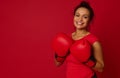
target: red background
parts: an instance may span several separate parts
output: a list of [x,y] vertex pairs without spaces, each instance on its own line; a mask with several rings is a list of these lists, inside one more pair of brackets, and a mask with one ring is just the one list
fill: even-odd
[[[61,32],[69,33],[73,32],[73,21],[72,23],[73,17],[73,10],[76,5],[79,4],[80,0],[1,0],[0,3],[0,11],[1,9],[0,16],[0,78],[66,78],[65,75],[65,64],[59,68],[55,67],[53,57],[53,51],[51,47],[51,41],[53,37],[54,37],[56,33]],[[120,43],[120,38],[119,34],[120,28],[120,23],[119,21],[120,17],[120,13],[119,9],[120,5],[120,1],[116,0],[89,0],[89,1],[95,12],[95,17],[93,22],[92,23],[91,28],[91,32],[95,34],[100,39],[103,46],[104,57],[105,63],[105,69],[103,73],[98,73],[99,77],[100,78],[120,78],[120,73],[119,75],[120,67],[120,47],[119,49]]]

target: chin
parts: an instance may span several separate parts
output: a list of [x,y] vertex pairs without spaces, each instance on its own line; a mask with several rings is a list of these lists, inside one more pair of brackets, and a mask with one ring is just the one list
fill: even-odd
[[86,27],[84,26],[76,26],[76,29],[86,29]]

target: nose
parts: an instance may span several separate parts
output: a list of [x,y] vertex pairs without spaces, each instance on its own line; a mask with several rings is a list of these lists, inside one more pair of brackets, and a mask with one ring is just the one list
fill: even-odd
[[78,21],[83,21],[83,19],[84,18],[80,17],[79,16]]

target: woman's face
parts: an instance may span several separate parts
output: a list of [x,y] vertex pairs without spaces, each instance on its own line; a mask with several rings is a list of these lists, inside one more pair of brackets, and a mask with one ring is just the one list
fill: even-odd
[[89,10],[83,7],[81,7],[77,9],[74,16],[74,26],[78,29],[86,29],[89,23],[90,15]]

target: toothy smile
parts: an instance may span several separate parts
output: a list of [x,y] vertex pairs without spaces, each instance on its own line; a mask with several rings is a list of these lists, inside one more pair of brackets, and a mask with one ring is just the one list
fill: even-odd
[[82,22],[75,22],[79,25],[82,25],[84,23]]

